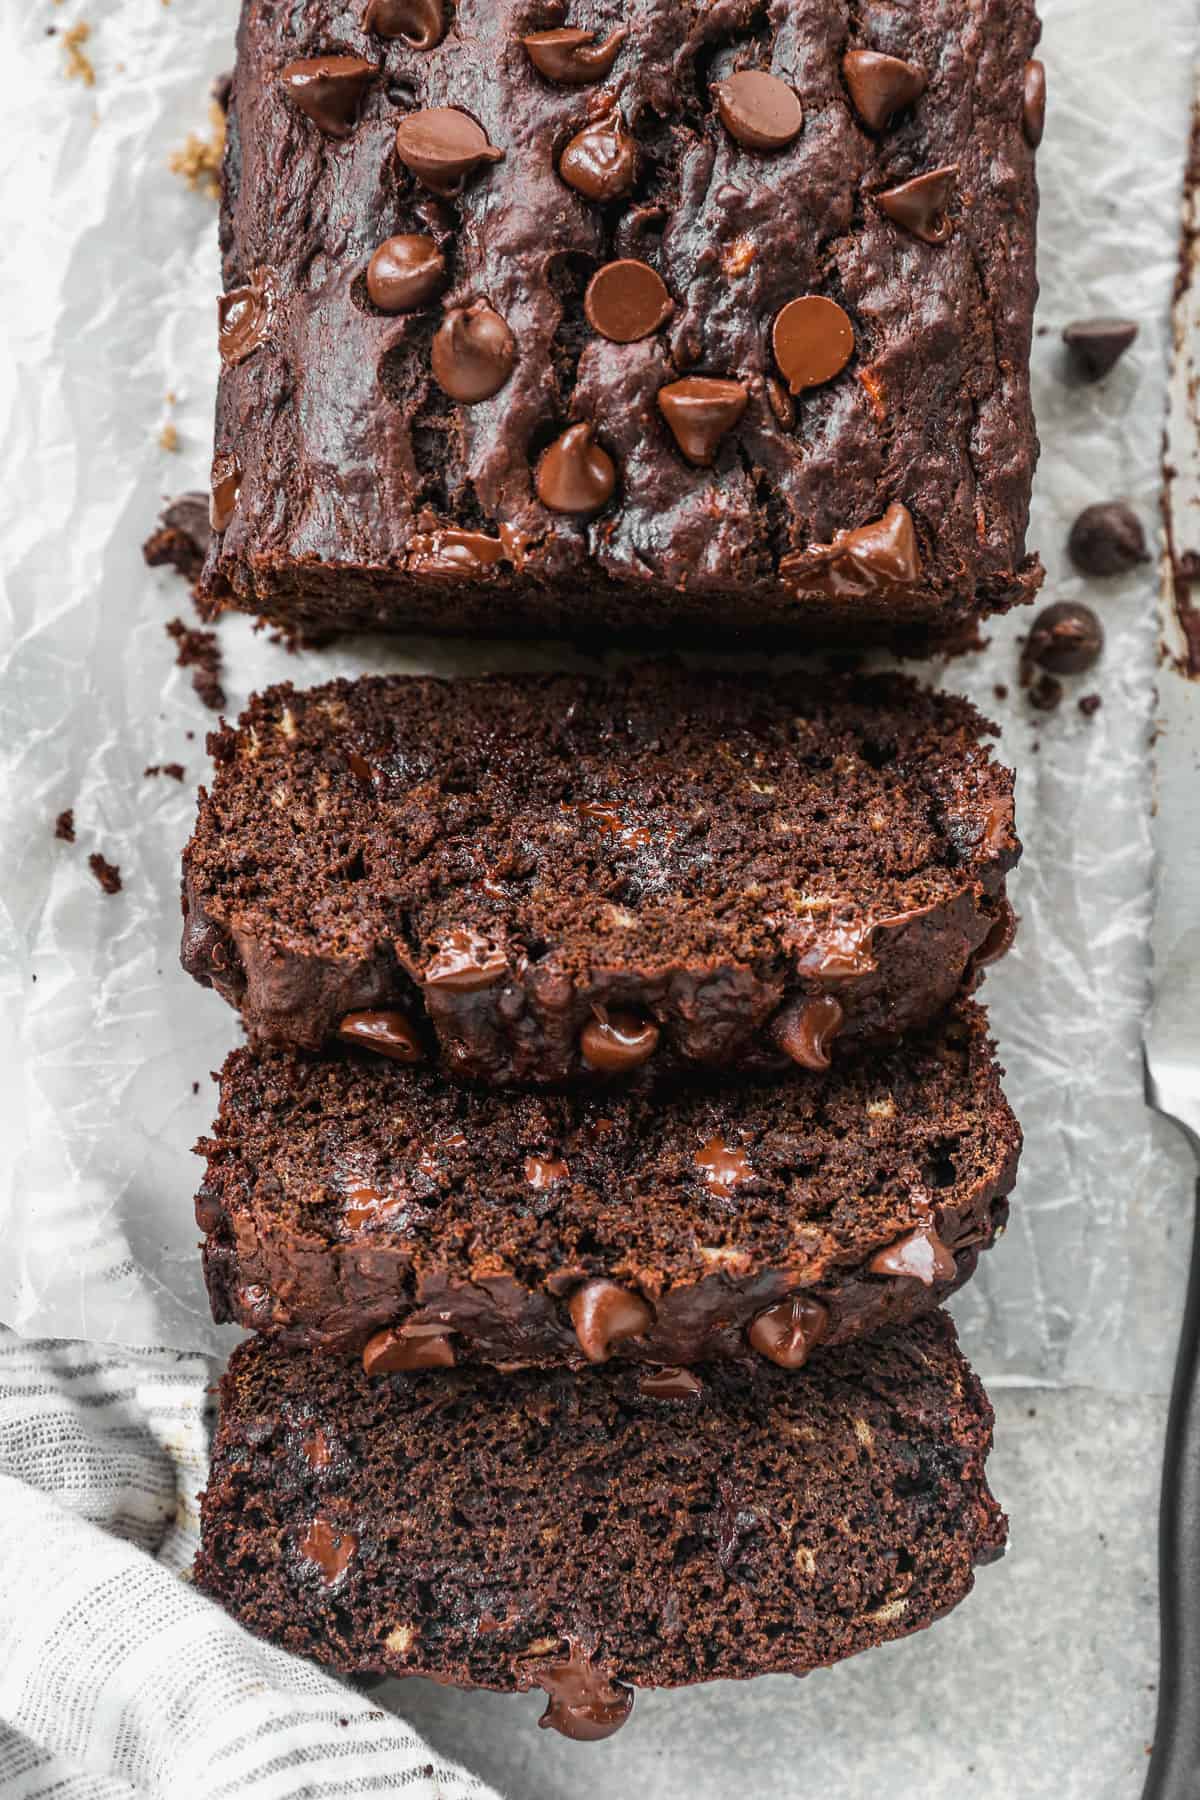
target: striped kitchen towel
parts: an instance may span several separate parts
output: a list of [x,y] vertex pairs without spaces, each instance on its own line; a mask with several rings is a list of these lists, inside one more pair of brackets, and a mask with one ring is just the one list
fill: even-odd
[[140,1795],[175,1800],[320,1800],[398,1791],[408,1800],[494,1800],[491,1789],[435,1754],[404,1722],[316,1668],[252,1638],[190,1587],[186,1578],[199,1533],[196,1498],[206,1475],[206,1405],[215,1370],[202,1356],[22,1340],[0,1327],[0,1797],[11,1800],[133,1800]]

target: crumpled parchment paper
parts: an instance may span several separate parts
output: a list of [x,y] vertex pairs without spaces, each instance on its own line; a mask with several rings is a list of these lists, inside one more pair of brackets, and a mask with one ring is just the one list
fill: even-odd
[[[191,1206],[200,1166],[187,1152],[215,1110],[209,1075],[239,1036],[234,1015],[178,970],[178,870],[211,723],[163,632],[167,620],[190,615],[184,584],[143,568],[139,551],[163,496],[205,484],[210,452],[218,273],[214,205],[167,171],[168,155],[192,129],[206,130],[208,82],[230,63],[237,0],[29,0],[0,10],[0,50],[10,71],[1,153],[6,228],[0,283],[10,342],[0,365],[0,430],[8,471],[0,490],[0,990],[6,999],[0,1137],[0,1317],[20,1332],[211,1350],[230,1338],[208,1321]],[[1003,725],[1003,752],[1020,770],[1018,819],[1027,852],[1013,892],[1023,923],[1016,949],[985,987],[1028,1145],[1008,1235],[955,1306],[984,1377],[1157,1393],[1168,1384],[1190,1224],[1191,1166],[1181,1142],[1143,1107],[1140,1036],[1149,978],[1151,724],[1156,652],[1154,569],[1090,587],[1109,639],[1100,668],[1072,683],[1058,713],[1035,713],[1016,686],[1017,644],[1029,615],[996,624],[986,651],[943,672]],[[1128,497],[1155,530],[1168,327],[1196,18],[1196,0],[1044,0],[1051,111],[1040,158],[1042,302],[1034,358],[1043,455],[1030,538],[1050,568],[1047,598],[1084,594],[1063,547],[1074,514],[1091,500]],[[222,623],[230,713],[266,680],[313,682],[370,668],[454,671],[568,662],[569,652],[355,641],[293,657],[239,619]],[[1100,388],[1068,383],[1057,333],[1070,318],[1125,313],[1142,326],[1136,348]],[[67,78],[62,33],[83,20],[95,86]],[[122,892],[105,896],[86,863],[97,849],[121,868]],[[55,841],[54,816],[74,807],[78,842]],[[142,771],[170,760],[186,765],[184,785]],[[1089,720],[1076,700],[1095,691],[1104,704]],[[158,443],[166,421],[179,431],[177,454]]]

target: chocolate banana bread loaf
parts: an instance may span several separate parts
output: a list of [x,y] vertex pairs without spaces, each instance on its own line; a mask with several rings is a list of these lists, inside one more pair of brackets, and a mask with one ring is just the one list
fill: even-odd
[[425,1674],[457,1686],[548,1693],[544,1723],[577,1738],[602,1738],[622,1725],[636,1688],[809,1670],[929,1625],[969,1593],[974,1566],[1002,1552],[1006,1525],[985,1480],[993,1414],[957,1347],[949,1319],[939,1314],[868,1344],[819,1352],[803,1375],[717,1364],[681,1383],[629,1369],[366,1377],[358,1364],[288,1352],[259,1338],[239,1347],[223,1380],[196,1582],[254,1632],[349,1673]]
[[235,1051],[222,1070],[220,1117],[199,1148],[208,1163],[197,1205],[214,1316],[268,1332],[287,1345],[361,1352],[368,1372],[453,1366],[457,1363],[575,1365],[621,1358],[678,1366],[726,1356],[799,1368],[817,1343],[835,1344],[930,1310],[968,1277],[1006,1215],[1021,1134],[1003,1096],[983,1013],[969,1002],[941,1023],[888,1052],[847,1057],[823,1075],[798,1071],[771,1085],[742,1081],[588,1096],[505,1095],[446,1084],[438,1074],[350,1051],[318,1059],[303,1053]]
[[978,742],[985,724],[967,703],[899,679],[735,678],[652,663],[606,681],[533,676],[449,682],[398,677],[340,681],[303,693],[281,686],[254,700],[239,726],[210,737],[217,773],[185,855],[184,966],[235,1004],[257,1040],[316,1048],[337,1036],[403,1062],[438,1056],[447,1072],[496,1084],[610,1080],[647,1066],[825,1067],[833,1051],[863,1040],[885,1040],[932,1018],[1010,936],[1003,881],[1020,853],[1012,822],[1012,778]]
[[497,634],[654,635],[861,643],[871,638],[914,653],[965,641],[979,616],[1029,597],[1041,576],[1023,544],[1036,446],[1028,389],[1036,219],[1035,153],[1046,101],[1031,0],[772,0],[699,5],[662,0],[311,0],[303,7],[244,0],[229,115],[222,230],[221,359],[206,594],[296,625]]

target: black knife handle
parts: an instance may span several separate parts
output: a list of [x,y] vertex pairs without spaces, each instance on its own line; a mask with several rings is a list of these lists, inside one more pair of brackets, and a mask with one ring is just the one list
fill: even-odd
[[1200,1230],[1192,1248],[1188,1290],[1167,1427],[1160,1515],[1159,1581],[1161,1659],[1156,1734],[1143,1800],[1200,1800]]

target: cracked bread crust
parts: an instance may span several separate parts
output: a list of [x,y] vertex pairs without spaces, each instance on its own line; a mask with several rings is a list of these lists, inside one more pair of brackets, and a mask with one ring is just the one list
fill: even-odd
[[[221,237],[226,295],[252,290],[260,317],[221,374],[216,437],[221,517],[203,575],[207,596],[295,624],[479,634],[710,638],[713,630],[767,643],[884,641],[907,654],[963,645],[981,616],[1032,596],[1042,574],[1023,546],[1036,445],[1028,388],[1036,223],[1035,153],[1022,126],[1025,73],[1040,31],[1029,0],[864,0],[576,1],[569,22],[604,38],[625,31],[608,74],[580,87],[539,74],[520,40],[557,22],[540,0],[459,0],[430,50],[360,28],[360,9],[320,0],[296,10],[245,0],[230,113]],[[431,342],[445,315],[480,302],[500,316],[516,344],[513,370],[497,393],[473,405],[451,398],[432,376]],[[415,112],[443,106],[466,112],[502,152],[450,195],[433,193],[396,155],[397,124]],[[854,332],[854,353],[840,373],[791,397],[772,352],[772,325],[789,301],[811,293],[837,302]],[[648,263],[663,280],[673,310],[661,328],[634,342],[613,342],[593,328],[583,304],[590,276],[616,258]],[[588,421],[615,468],[615,491],[592,516],[549,510],[536,490],[538,456],[569,426]],[[712,86],[741,69],[771,69],[801,102],[804,123],[791,141],[769,152],[740,143],[721,122]],[[683,455],[657,402],[661,389],[693,376],[740,384],[743,409],[705,467]],[[383,241],[405,232],[433,238],[447,266],[442,291],[407,313],[382,313],[366,293],[367,264]],[[330,136],[290,98],[279,72],[294,59],[334,52],[373,67],[344,136]],[[636,148],[634,185],[614,198],[594,200],[559,174],[563,145],[613,105]],[[882,520],[898,505],[911,517],[917,558],[899,583],[861,568],[836,581],[805,553]],[[924,91],[879,130],[862,122],[843,74],[846,53],[865,48],[905,60],[925,77]],[[955,169],[946,234],[928,242],[880,207],[879,195],[946,167]]]
[[184,967],[238,1008],[253,1039],[313,1049],[369,1021],[398,1021],[414,1059],[436,1057],[446,1073],[499,1086],[624,1078],[640,1069],[820,1067],[855,1043],[887,1041],[932,1019],[1007,943],[1012,923],[1003,885],[1021,850],[1013,828],[1012,777],[979,742],[986,722],[962,699],[923,691],[903,678],[727,677],[650,663],[602,682],[573,677],[499,677],[451,682],[395,677],[340,681],[303,693],[284,685],[255,699],[240,723],[209,738],[218,771],[184,858]]

